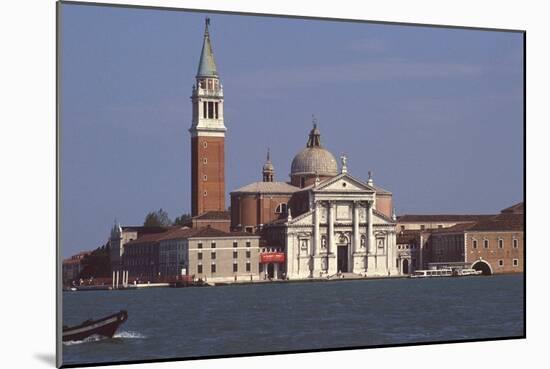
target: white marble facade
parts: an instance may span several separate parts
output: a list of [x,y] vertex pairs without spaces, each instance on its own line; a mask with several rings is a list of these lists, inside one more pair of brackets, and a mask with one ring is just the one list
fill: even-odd
[[346,173],[341,174],[305,189],[308,193],[310,205],[309,211],[294,218],[290,216],[279,231],[284,233],[284,237],[287,255],[286,262],[286,274],[289,279],[315,278],[332,276],[338,273],[352,273],[365,276],[383,276],[396,275],[400,272],[396,267],[396,245],[395,222],[389,218],[375,210],[375,188],[355,179]]

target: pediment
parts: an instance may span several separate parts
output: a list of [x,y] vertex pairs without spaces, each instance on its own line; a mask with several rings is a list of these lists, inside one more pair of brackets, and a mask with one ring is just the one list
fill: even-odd
[[395,224],[395,222],[390,218],[389,218],[383,214],[378,211],[374,210],[373,213],[373,223],[376,224]]
[[299,225],[297,226],[304,225],[309,225],[313,224],[313,213],[314,212],[310,211],[308,212],[300,215],[295,218],[291,219],[288,224],[291,225]]
[[322,183],[317,187],[313,188],[316,192],[355,192],[359,191],[364,192],[375,192],[373,188],[362,182],[354,178],[347,174],[341,174]]

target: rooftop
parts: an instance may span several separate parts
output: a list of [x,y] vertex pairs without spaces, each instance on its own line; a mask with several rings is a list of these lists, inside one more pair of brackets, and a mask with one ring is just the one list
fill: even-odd
[[300,188],[289,184],[285,182],[254,182],[249,184],[235,190],[230,193],[279,193],[290,194],[300,190]]
[[228,211],[208,211],[206,212],[201,214],[192,218],[192,219],[199,220],[230,220],[230,212]]
[[447,214],[405,214],[397,217],[398,223],[413,222],[453,222],[468,222],[477,221],[490,218],[496,215],[488,215],[484,214],[476,215]]
[[524,214],[524,202],[521,202],[516,204],[502,210],[501,209],[501,213],[513,213]]

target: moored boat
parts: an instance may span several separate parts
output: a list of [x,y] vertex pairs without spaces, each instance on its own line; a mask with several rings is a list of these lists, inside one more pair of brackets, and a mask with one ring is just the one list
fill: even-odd
[[434,269],[432,270],[417,270],[409,277],[414,278],[422,278],[441,277],[449,277],[453,275],[452,269]]
[[62,341],[79,341],[91,336],[96,335],[101,337],[112,338],[119,326],[128,319],[127,311],[121,310],[120,312],[97,320],[92,320],[90,319],[85,321],[79,325],[72,327],[64,326],[62,336],[63,336]]
[[455,272],[454,276],[470,276],[481,275],[483,271],[467,268],[463,269],[459,269],[455,270]]

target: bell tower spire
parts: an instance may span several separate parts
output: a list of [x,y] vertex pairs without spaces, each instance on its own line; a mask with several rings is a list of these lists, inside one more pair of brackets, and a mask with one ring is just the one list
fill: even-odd
[[207,211],[225,211],[225,185],[224,144],[226,128],[224,124],[223,91],[216,65],[210,35],[210,19],[206,17],[202,48],[195,83],[192,89],[192,123],[189,130],[191,135],[191,155],[192,207],[191,212],[193,216],[202,214]]
[[274,167],[270,159],[270,151],[268,147],[266,161],[263,166],[262,169],[263,178],[263,182],[273,182],[275,172]]

